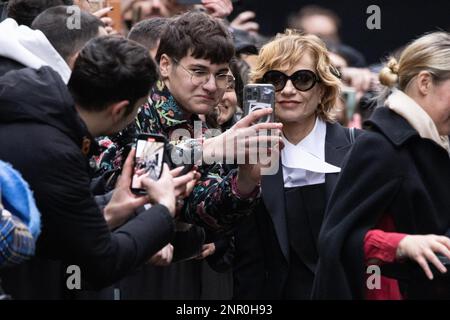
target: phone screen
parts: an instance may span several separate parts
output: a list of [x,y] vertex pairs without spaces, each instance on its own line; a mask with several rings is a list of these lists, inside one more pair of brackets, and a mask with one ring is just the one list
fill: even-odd
[[139,177],[146,175],[150,178],[154,180],[158,180],[162,172],[163,165],[164,151],[164,142],[158,141],[154,138],[149,137],[145,140],[138,140],[136,150],[135,164],[132,185],[132,189],[143,189]]

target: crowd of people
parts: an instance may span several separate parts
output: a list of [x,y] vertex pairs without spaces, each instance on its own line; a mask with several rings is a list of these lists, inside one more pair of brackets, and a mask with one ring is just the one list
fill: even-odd
[[[254,12],[242,12],[233,21],[226,20],[234,8],[231,0],[203,0],[201,5],[178,4],[176,0],[122,0],[118,8],[114,2],[78,0],[11,0],[0,4],[0,299],[180,299],[293,300],[354,299],[371,300],[450,299],[450,127],[450,32],[429,30],[415,39],[405,39],[405,46],[377,65],[368,65],[360,51],[342,42],[339,35],[340,18],[329,9],[307,5],[287,20],[288,28],[271,39],[259,34]],[[164,158],[162,172],[151,175],[142,171],[152,161],[136,153],[136,139],[147,134],[162,140],[157,159]],[[250,112],[244,108],[248,85],[263,84],[273,88],[274,106]],[[80,285],[75,288],[67,284],[73,265],[79,269]],[[132,192],[135,178],[142,192]]]

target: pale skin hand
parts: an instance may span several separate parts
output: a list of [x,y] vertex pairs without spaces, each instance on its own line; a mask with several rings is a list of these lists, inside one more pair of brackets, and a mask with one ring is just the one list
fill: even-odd
[[230,15],[233,10],[233,6],[231,1],[229,0],[202,0],[202,4],[207,10],[210,15],[214,17],[221,18],[225,18],[229,15]]
[[[257,146],[263,143],[267,148],[267,154],[271,154],[276,149],[282,147],[282,142],[280,134],[282,127],[282,123],[264,123],[254,124],[261,118],[271,114],[273,110],[269,108],[265,108],[251,113],[240,120],[233,127],[216,137],[205,140],[203,146],[203,152],[205,160],[212,163],[211,159],[232,160],[232,159],[227,159],[226,155],[227,151],[233,154],[234,160],[238,159],[248,159],[250,155],[257,155],[259,151]],[[237,180],[237,186],[240,193],[247,194],[253,190],[259,182],[261,176],[259,163],[251,164],[239,164]],[[267,130],[274,130],[276,134],[272,135]],[[231,146],[233,150],[227,150],[225,146]],[[245,140],[245,145],[238,143]]]
[[378,82],[377,75],[373,73],[368,69],[364,68],[359,68],[347,67],[342,69],[342,78],[344,82],[348,83],[348,85],[356,89],[357,93],[356,96],[357,102],[366,91],[375,86]]
[[105,26],[105,30],[109,36],[110,35],[119,33],[114,29],[114,24],[112,19],[106,15],[114,8],[110,7],[107,7],[102,9],[101,9],[93,13],[92,14],[98,18],[103,22]]
[[149,259],[148,263],[155,266],[168,266],[172,262],[173,256],[174,247],[170,244],[168,244],[155,254]]
[[[258,140],[258,142],[265,141],[267,146],[274,146],[275,149],[282,148],[283,143],[279,134],[282,127],[282,123],[268,123],[252,124],[257,122],[261,118],[273,112],[272,109],[267,108],[260,110],[251,113],[236,123],[230,130],[239,131],[249,127],[256,132],[259,130],[268,130],[273,129],[277,130],[277,134],[273,136],[260,136],[251,138],[248,140]],[[245,194],[249,194],[256,186],[260,182],[261,176],[260,164],[240,164],[238,169],[237,182],[237,187],[240,193]],[[248,149],[245,151],[249,154],[259,151]],[[271,148],[269,148],[268,152],[271,152]]]
[[162,173],[160,178],[156,181],[150,178],[146,175],[139,177],[141,184],[147,191],[148,197],[152,204],[160,204],[166,206],[169,211],[171,216],[174,217],[175,213],[175,185],[174,181],[167,164],[164,164]]
[[448,237],[435,235],[408,235],[401,240],[398,246],[396,254],[398,260],[399,259],[408,258],[417,262],[424,271],[427,277],[431,280],[433,279],[433,275],[428,263],[432,263],[441,273],[445,273],[448,271],[435,255],[438,253],[444,255],[450,259],[450,240]]
[[259,24],[253,21],[252,21],[256,16],[256,14],[252,11],[245,11],[241,13],[230,23],[231,27],[251,33],[258,33],[259,29]]
[[149,202],[149,198],[145,196],[139,196],[132,193],[130,189],[133,169],[133,164],[135,153],[135,149],[132,149],[127,158],[123,168],[122,173],[118,180],[112,197],[110,201],[104,209],[104,215],[108,225],[112,229],[121,225],[133,215],[136,209]]
[[214,254],[216,249],[214,243],[207,243],[209,244],[204,244],[202,248],[202,252],[195,258],[199,260],[205,259],[205,258]]

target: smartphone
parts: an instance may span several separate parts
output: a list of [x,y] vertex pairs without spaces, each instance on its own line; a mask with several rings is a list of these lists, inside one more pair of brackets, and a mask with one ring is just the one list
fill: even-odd
[[356,107],[356,91],[354,88],[348,87],[344,87],[342,90],[342,98],[344,102],[347,119],[351,120],[355,111]]
[[[274,109],[275,105],[275,87],[271,84],[247,84],[244,88],[243,107],[244,105],[244,117],[252,112],[265,108],[270,108]],[[260,118],[257,123],[274,122],[274,111],[270,115]]]
[[161,135],[145,134],[139,134],[137,140],[133,174],[131,186],[131,192],[138,194],[146,194],[146,191],[141,184],[139,177],[145,175],[154,180],[158,180],[162,174],[163,164],[165,161],[165,156],[167,148],[167,141],[165,137]]

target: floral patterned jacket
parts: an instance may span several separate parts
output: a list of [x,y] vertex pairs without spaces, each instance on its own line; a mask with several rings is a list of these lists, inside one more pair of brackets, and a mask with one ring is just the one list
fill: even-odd
[[[250,195],[243,197],[237,192],[236,183],[236,169],[232,169],[228,166],[216,163],[212,165],[203,165],[199,169],[202,176],[189,197],[185,199],[184,206],[180,213],[180,218],[187,222],[199,225],[213,231],[224,232],[231,230],[240,219],[250,214],[253,210],[260,198],[260,190],[258,186]],[[195,138],[194,133],[202,135],[207,128],[203,123],[200,132],[194,132],[194,121],[200,121],[197,115],[190,115],[181,109],[162,81],[158,81],[148,97],[148,101],[141,108],[134,123],[115,136],[98,138],[98,142],[104,150],[96,160],[98,170],[96,175],[103,175],[109,172],[119,172],[126,157],[138,134],[143,133],[163,134],[169,141],[173,142],[172,132],[177,129],[185,129],[191,136],[186,138]],[[110,190],[115,184],[114,179],[110,179],[107,186]]]

